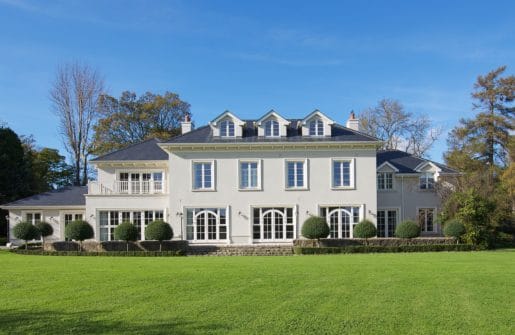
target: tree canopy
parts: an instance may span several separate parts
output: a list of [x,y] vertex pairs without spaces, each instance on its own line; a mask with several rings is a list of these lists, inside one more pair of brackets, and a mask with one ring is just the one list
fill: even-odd
[[375,107],[367,109],[360,114],[360,124],[362,131],[368,134],[379,138],[384,141],[383,149],[396,149],[403,150],[420,157],[426,156],[428,152],[441,133],[441,129],[434,126],[433,122],[425,115],[419,115],[406,111],[404,107],[399,101],[391,99],[381,99]]
[[162,95],[148,92],[138,97],[134,92],[127,91],[122,93],[119,99],[108,95],[103,95],[100,100],[100,118],[96,125],[93,146],[95,154],[100,155],[123,147],[128,144],[135,143],[154,137],[164,139],[180,134],[180,123],[184,118],[186,114],[190,114],[190,105],[186,102],[181,100],[178,94],[170,92],[166,92]]

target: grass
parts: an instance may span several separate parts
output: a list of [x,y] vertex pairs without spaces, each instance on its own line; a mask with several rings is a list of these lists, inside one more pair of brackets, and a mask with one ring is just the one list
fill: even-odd
[[339,255],[280,257],[185,257],[181,258],[77,257],[26,256],[0,252],[0,288],[3,298],[0,303],[0,334],[119,334],[228,334],[515,334],[515,251],[494,252]]

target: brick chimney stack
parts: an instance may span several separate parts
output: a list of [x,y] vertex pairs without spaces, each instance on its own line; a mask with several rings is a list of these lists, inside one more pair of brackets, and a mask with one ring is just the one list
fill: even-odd
[[346,124],[346,127],[353,130],[358,131],[360,131],[360,124],[359,119],[357,119],[355,114],[354,111],[351,111],[350,116]]

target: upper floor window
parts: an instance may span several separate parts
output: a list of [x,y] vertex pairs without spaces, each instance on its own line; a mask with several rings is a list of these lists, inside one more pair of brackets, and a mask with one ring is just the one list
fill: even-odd
[[270,137],[278,137],[279,135],[279,122],[275,120],[269,120],[265,122],[265,136]]
[[234,122],[227,120],[220,122],[220,136],[223,137],[234,137],[235,135],[235,133]]
[[258,189],[261,187],[260,168],[260,161],[241,161],[240,164],[240,189],[247,190]]
[[389,172],[378,172],[377,175],[377,189],[380,190],[389,190],[393,189],[393,173]]
[[322,120],[317,118],[309,122],[309,135],[312,136],[323,136],[324,134],[324,127],[323,122]]
[[434,173],[428,172],[427,173],[423,173],[420,177],[420,189],[428,190],[429,189],[434,189],[435,180],[434,179]]
[[286,188],[291,189],[301,189],[307,187],[307,182],[306,161],[304,160],[300,161],[286,161]]
[[214,190],[214,162],[193,162],[193,190]]
[[354,186],[353,169],[353,160],[345,160],[335,159],[332,163],[332,188],[350,188]]

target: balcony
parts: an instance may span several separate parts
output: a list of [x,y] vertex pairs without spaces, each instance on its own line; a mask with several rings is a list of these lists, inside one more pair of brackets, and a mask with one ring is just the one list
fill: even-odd
[[97,181],[90,181],[88,185],[88,194],[93,195],[141,195],[164,194],[166,193],[166,181],[155,181],[152,180],[148,181],[116,181],[110,185],[98,183]]

